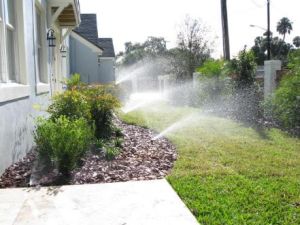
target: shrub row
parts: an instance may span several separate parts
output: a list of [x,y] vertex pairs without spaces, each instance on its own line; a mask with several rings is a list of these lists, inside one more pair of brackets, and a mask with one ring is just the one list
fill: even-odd
[[67,87],[66,91],[58,94],[54,97],[52,102],[47,111],[49,114],[49,119],[38,119],[34,136],[38,151],[39,157],[43,158],[46,162],[57,167],[62,174],[67,175],[76,166],[80,159],[89,148],[89,147],[96,139],[109,138],[113,132],[114,129],[112,121],[114,109],[120,106],[118,99],[113,95],[115,87],[103,85],[89,86],[80,82],[80,77],[77,73],[71,79],[66,81]]

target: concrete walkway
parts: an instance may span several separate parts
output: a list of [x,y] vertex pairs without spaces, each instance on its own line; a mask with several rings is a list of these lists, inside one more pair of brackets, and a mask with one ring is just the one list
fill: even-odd
[[153,181],[145,181],[105,184],[86,185],[54,187],[35,189],[4,189],[0,190],[0,225],[7,225],[85,225],[198,225],[197,221],[185,206],[166,180],[155,180]]

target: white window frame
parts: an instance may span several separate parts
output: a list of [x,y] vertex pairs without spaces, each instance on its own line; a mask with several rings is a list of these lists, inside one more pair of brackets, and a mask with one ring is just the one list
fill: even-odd
[[[49,92],[50,90],[50,85],[48,73],[48,66],[47,59],[48,61],[47,52],[46,31],[46,10],[43,6],[40,1],[36,0],[35,1],[34,22],[34,31],[35,47],[34,45],[35,53],[35,58],[36,80],[36,90],[37,94]],[[38,29],[37,24],[37,16],[40,16],[40,26]],[[40,36],[40,43],[38,43],[38,40]],[[41,56],[42,60],[39,59]],[[40,49],[40,53],[39,55],[39,51]],[[39,34],[37,33],[40,32]]]
[[[9,101],[29,96],[30,94],[30,89],[28,84],[27,86],[27,71],[25,51],[24,26],[24,22],[23,1],[14,0],[14,27],[8,23],[8,20],[6,0],[0,0],[0,47],[0,103]],[[8,69],[8,61],[7,54],[6,50],[7,46],[6,42],[7,38],[7,29],[14,30],[14,54],[15,66],[14,70],[16,79],[12,82],[9,78]],[[22,71],[22,74],[19,72]]]

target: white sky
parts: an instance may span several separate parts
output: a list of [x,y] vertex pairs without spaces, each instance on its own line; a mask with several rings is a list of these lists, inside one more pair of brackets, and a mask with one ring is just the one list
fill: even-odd
[[[167,46],[169,48],[175,46],[178,29],[178,25],[182,22],[187,14],[195,18],[201,18],[204,23],[210,28],[211,32],[210,37],[217,37],[214,48],[215,50],[214,56],[219,57],[222,53],[222,36],[221,23],[220,0],[80,0],[81,8],[81,13],[96,13],[98,22],[98,31],[100,37],[113,37],[116,54],[117,53],[124,50],[124,43],[128,41],[137,42],[144,42],[148,36],[164,37],[168,41]],[[253,28],[248,25],[253,24],[267,28],[267,15],[266,4],[267,0],[227,0],[231,51],[231,55],[235,55],[242,49],[245,44],[250,48],[253,44],[255,36],[261,35],[264,31],[258,28]],[[287,41],[291,41],[294,36],[300,36],[300,0],[271,0],[271,30],[277,36],[276,25],[280,18],[287,16],[293,23],[293,32],[287,37]]]

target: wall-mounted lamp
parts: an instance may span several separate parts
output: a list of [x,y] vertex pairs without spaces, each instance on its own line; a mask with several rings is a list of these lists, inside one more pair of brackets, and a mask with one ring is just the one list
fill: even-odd
[[53,29],[49,29],[47,33],[48,46],[51,47],[56,47],[56,43],[55,43],[56,41],[56,37],[54,35],[55,31]]
[[67,56],[67,49],[65,45],[61,45],[60,50],[60,52],[63,58],[66,58]]
[[101,54],[98,54],[97,61],[98,59],[98,65],[102,64],[101,63]]

